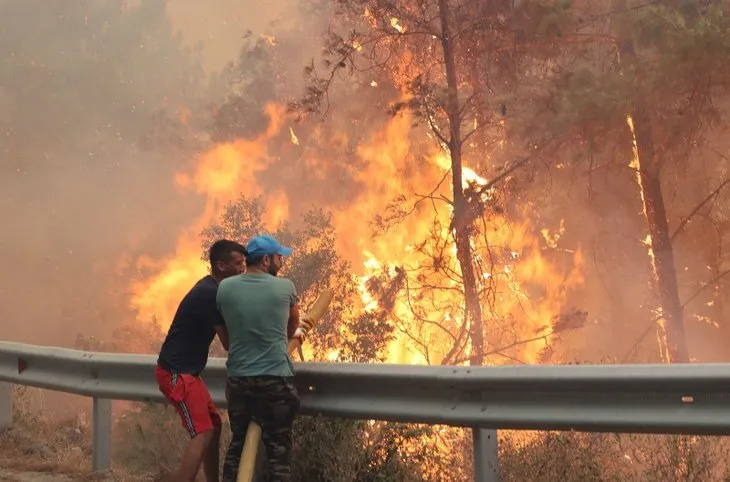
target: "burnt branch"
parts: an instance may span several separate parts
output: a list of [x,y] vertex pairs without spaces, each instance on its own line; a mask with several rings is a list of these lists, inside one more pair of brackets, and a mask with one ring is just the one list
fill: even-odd
[[695,215],[697,215],[702,208],[711,201],[717,197],[717,196],[724,187],[730,183],[730,179],[726,179],[714,190],[703,199],[680,223],[673,233],[671,234],[670,239],[673,241],[683,230]]

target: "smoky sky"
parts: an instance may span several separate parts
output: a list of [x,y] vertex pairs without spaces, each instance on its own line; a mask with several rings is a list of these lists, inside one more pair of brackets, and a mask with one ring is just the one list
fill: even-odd
[[97,1],[49,2],[38,0],[0,0],[0,258],[3,268],[0,278],[0,338],[26,342],[68,344],[80,333],[103,336],[131,316],[126,308],[129,271],[119,271],[119,258],[147,254],[158,257],[170,253],[179,234],[200,210],[201,200],[179,192],[173,181],[175,172],[189,162],[179,150],[150,147],[144,141],[163,121],[179,118],[181,110],[221,101],[226,92],[211,81],[226,64],[236,60],[246,30],[260,31],[285,14],[288,2],[277,2],[277,8],[261,7],[259,2],[224,0],[206,2],[153,0],[142,2]]

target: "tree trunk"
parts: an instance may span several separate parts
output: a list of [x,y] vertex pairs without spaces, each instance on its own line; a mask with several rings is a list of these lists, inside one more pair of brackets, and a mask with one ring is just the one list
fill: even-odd
[[635,110],[635,132],[639,161],[639,177],[642,193],[644,209],[650,234],[649,248],[651,252],[655,288],[658,294],[662,318],[658,321],[658,336],[662,358],[669,363],[688,363],[689,358],[683,323],[683,310],[679,296],[674,257],[662,192],[659,164],[651,135],[651,121],[644,108],[637,106]]
[[[634,136],[636,143],[637,167],[639,184],[645,216],[647,220],[650,237],[648,244],[652,266],[653,284],[658,297],[661,315],[658,325],[658,340],[663,360],[668,363],[688,363],[689,357],[683,323],[683,311],[679,296],[673,249],[670,236],[660,177],[661,160],[654,143],[653,123],[649,111],[642,101],[635,103],[632,115]],[[619,52],[622,62],[630,65],[637,62],[632,34],[627,21],[620,21],[619,36]]]
[[[479,72],[479,63],[476,59],[472,59],[471,65],[468,67],[469,71],[470,82],[473,86],[474,117],[475,128],[479,128],[481,131],[474,134],[472,142],[476,144],[481,152],[487,146],[481,133],[484,131],[484,126],[487,121],[487,116],[484,115],[483,106],[484,92],[482,88],[482,79]],[[476,165],[471,167],[479,172],[484,169],[489,156],[479,156]]]
[[469,218],[468,207],[462,181],[462,150],[460,106],[458,96],[458,84],[455,60],[449,22],[449,9],[446,0],[439,0],[439,12],[442,30],[441,39],[447,80],[448,96],[448,103],[447,107],[450,130],[448,144],[451,162],[453,201],[453,216],[452,225],[454,232],[457,259],[460,266],[464,288],[465,314],[464,322],[469,328],[471,342],[470,365],[483,365],[484,340],[482,316],[473,261],[473,254],[471,244],[471,232],[473,225]]

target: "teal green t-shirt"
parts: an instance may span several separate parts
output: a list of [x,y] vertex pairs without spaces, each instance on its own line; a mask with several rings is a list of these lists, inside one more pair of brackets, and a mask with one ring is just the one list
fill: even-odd
[[288,352],[287,328],[290,310],[297,302],[297,292],[291,280],[262,273],[247,273],[224,279],[219,285],[217,293],[217,305],[225,321],[229,337],[229,350],[227,362],[227,376],[269,376],[290,377],[294,375],[293,365]]

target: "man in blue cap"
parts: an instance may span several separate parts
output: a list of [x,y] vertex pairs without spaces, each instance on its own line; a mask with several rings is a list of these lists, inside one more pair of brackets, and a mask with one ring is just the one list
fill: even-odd
[[227,363],[228,380],[226,389],[229,419],[232,437],[223,466],[223,482],[235,482],[248,424],[252,419],[260,425],[268,463],[266,481],[289,481],[291,477],[292,424],[300,403],[298,394],[293,382],[294,370],[288,351],[288,339],[294,337],[299,324],[299,308],[296,290],[291,280],[277,277],[285,256],[291,255],[292,249],[281,245],[273,236],[260,235],[251,239],[246,247],[246,273],[222,281],[217,291],[217,304],[225,322],[229,338],[229,351]]

